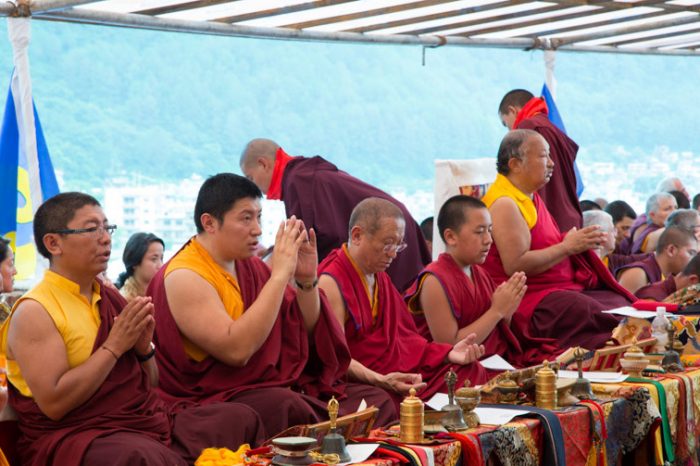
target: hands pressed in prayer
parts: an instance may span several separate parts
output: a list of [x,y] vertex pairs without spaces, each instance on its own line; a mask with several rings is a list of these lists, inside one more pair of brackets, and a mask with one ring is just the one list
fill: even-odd
[[418,373],[410,373],[392,372],[383,376],[379,386],[389,391],[393,391],[403,395],[407,395],[412,387],[418,392],[422,391],[428,384],[422,381],[422,375]]
[[592,225],[587,227],[579,229],[575,227],[568,231],[562,242],[569,255],[574,255],[598,247],[606,242],[606,232],[602,231],[598,225]]
[[[308,239],[301,243],[298,252],[297,264],[294,276],[295,280],[301,283],[310,283],[316,280],[317,274],[318,262],[317,243],[316,234],[313,228],[310,228],[307,233]],[[306,228],[305,227],[302,221],[302,228]]]
[[483,345],[474,343],[476,340],[476,334],[472,333],[465,338],[454,345],[452,350],[448,354],[448,361],[455,364],[466,365],[475,362],[484,355],[485,349]]
[[114,324],[103,346],[117,358],[138,344],[137,352],[143,355],[148,353],[155,323],[153,315],[154,311],[154,307],[150,297],[137,297],[126,305],[118,317],[114,319]]
[[516,272],[506,281],[500,284],[493,293],[492,300],[492,304],[491,308],[497,312],[503,319],[509,320],[516,311],[527,289],[526,282],[527,278],[524,272]]
[[[274,277],[276,275],[283,278],[286,283],[296,274],[300,249],[303,243],[308,241],[308,236],[302,221],[293,216],[281,223],[276,236],[274,250],[274,254],[271,263],[271,272]],[[314,267],[314,278],[316,272]]]

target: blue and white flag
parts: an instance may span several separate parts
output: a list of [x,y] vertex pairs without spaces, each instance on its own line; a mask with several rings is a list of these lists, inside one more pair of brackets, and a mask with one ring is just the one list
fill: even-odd
[[[566,129],[553,97],[546,83],[543,86],[541,93],[543,99],[544,99],[548,109],[548,117],[551,123],[558,127],[562,132],[566,134]],[[574,163],[574,168],[576,179],[577,191],[577,195],[580,196],[584,190],[584,185],[576,163]]]
[[[59,192],[55,175],[40,123],[31,94],[31,84],[28,71],[28,57],[21,57],[21,46],[14,49],[15,61],[15,69],[12,74],[0,135],[0,207],[0,234],[10,240],[15,251],[15,261],[18,272],[17,280],[25,280],[34,277],[37,261],[37,254],[33,239],[33,222],[34,214],[41,203]],[[26,34],[25,53],[28,43],[28,24],[20,23],[10,26],[10,20],[25,18],[8,18],[8,31],[12,40],[14,34]]]

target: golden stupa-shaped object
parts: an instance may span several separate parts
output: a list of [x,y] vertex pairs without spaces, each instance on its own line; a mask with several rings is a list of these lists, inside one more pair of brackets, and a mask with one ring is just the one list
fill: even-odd
[[409,392],[409,396],[404,399],[400,405],[400,441],[407,443],[422,443],[424,432],[424,404],[416,395],[416,390],[412,387]]

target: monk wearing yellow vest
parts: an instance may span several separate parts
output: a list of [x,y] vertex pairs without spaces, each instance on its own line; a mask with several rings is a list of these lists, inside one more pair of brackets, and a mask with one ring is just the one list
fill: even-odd
[[[209,410],[189,410],[173,416],[152,388],[159,380],[151,339],[155,325],[150,298],[138,297],[128,304],[115,289],[104,285],[97,277],[106,269],[111,250],[111,236],[116,226],[110,225],[99,203],[91,196],[80,193],[62,193],[50,199],[39,207],[34,220],[34,234],[38,251],[51,262],[43,280],[19,300],[2,329],[0,345],[7,358],[10,404],[18,414],[21,435],[18,447],[23,465],[183,465],[193,462],[203,448],[214,445],[235,448],[241,443],[259,439],[257,414],[243,405],[221,405]],[[229,422],[235,417],[236,426]]]

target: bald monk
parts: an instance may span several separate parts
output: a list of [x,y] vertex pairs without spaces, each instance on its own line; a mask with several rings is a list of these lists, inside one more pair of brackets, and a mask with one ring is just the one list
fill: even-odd
[[494,245],[490,250],[484,266],[498,284],[505,281],[516,272],[522,271],[528,276],[528,288],[511,325],[525,350],[540,344],[538,338],[555,339],[561,349],[579,345],[594,350],[603,345],[618,322],[618,318],[600,311],[630,304],[635,298],[617,283],[605,266],[592,250],[606,241],[607,234],[594,225],[580,229],[573,228],[563,235],[537,193],[550,179],[556,167],[549,155],[549,146],[542,136],[531,130],[513,130],[506,135],[500,145],[497,158],[497,178],[482,199],[489,209],[493,222]]
[[406,220],[405,240],[407,245],[407,253],[399,257],[387,271],[396,287],[403,290],[410,285],[419,271],[432,260],[419,226],[403,204],[388,194],[350,175],[319,156],[309,158],[288,156],[277,143],[268,139],[254,139],[247,144],[240,158],[240,167],[244,175],[253,181],[266,194],[268,199],[280,199],[284,202],[287,217],[295,216],[314,229],[317,235],[319,260],[323,260],[332,250],[341,246],[347,240],[347,227],[351,212],[357,203],[368,197],[378,197],[388,200],[400,208]]
[[535,96],[527,90],[515,89],[505,95],[499,105],[499,117],[503,125],[510,130],[517,129],[524,129],[533,130],[540,134],[548,144],[551,158],[557,168],[551,175],[551,179],[538,190],[538,194],[543,201],[561,231],[568,231],[573,227],[581,228],[582,222],[582,214],[578,198],[574,165],[578,150],[578,145],[550,121],[548,115],[548,108],[543,98]]
[[[184,465],[193,463],[203,448],[216,445],[237,448],[241,443],[262,440],[258,416],[244,405],[219,405],[208,408],[183,411],[173,417],[152,387],[157,383],[158,374],[151,342],[154,328],[153,307],[149,298],[139,297],[128,304],[115,289],[105,286],[96,277],[106,269],[110,254],[112,233],[116,227],[109,225],[100,205],[93,197],[81,193],[61,193],[40,206],[34,218],[34,233],[37,249],[51,263],[42,281],[19,300],[2,329],[0,345],[7,358],[10,404],[18,414],[21,434],[18,447],[23,465]],[[230,424],[230,419],[239,419],[235,425]]]
[[698,243],[695,237],[690,231],[676,226],[666,228],[659,239],[655,253],[640,261],[630,263],[622,266],[617,270],[618,280],[621,285],[629,291],[636,294],[639,289],[649,284],[664,280],[670,276],[680,273],[697,253]]
[[525,354],[510,327],[511,319],[518,307],[527,288],[525,275],[518,271],[508,280],[497,287],[486,271],[481,267],[493,242],[491,234],[491,219],[486,206],[478,199],[463,195],[457,195],[447,200],[440,209],[437,222],[440,235],[446,246],[446,251],[424,269],[405,297],[421,335],[430,340],[453,345],[473,332],[476,336],[476,342],[485,345],[485,356],[499,354],[512,364],[523,367],[540,363],[545,359],[553,360],[557,348],[544,345]]
[[351,379],[377,385],[395,393],[398,397],[408,392],[412,387],[418,389],[420,398],[427,399],[439,391],[445,391],[444,376],[452,364],[458,375],[458,384],[467,378],[474,384],[484,383],[488,377],[485,370],[476,360],[484,354],[484,347],[475,343],[476,335],[470,334],[454,344],[429,342],[419,334],[404,301],[385,271],[396,257],[405,250],[404,235],[405,222],[401,210],[389,201],[378,198],[367,198],[355,207],[350,218],[348,242],[328,255],[319,267],[319,286],[325,291],[338,322],[344,327],[352,358],[348,373]]
[[340,400],[341,414],[355,411],[363,398],[380,409],[378,425],[395,420],[396,414],[390,397],[381,390],[365,385],[342,383],[351,359],[341,329],[318,290],[316,240],[313,228],[307,232],[303,222],[293,217],[282,223],[277,232],[271,270],[256,256],[261,218],[260,191],[254,183],[238,175],[223,173],[207,179],[200,189],[194,210],[197,233],[155,276],[149,288],[155,307],[156,331],[161,379],[159,387],[165,399],[175,406],[206,405],[223,401],[245,403],[261,416],[268,438],[290,426],[317,422],[327,417],[326,401],[333,395]]
[[696,254],[688,263],[682,271],[675,275],[669,275],[666,279],[651,283],[637,290],[635,294],[639,299],[662,301],[672,294],[689,286],[700,283],[700,255]]

